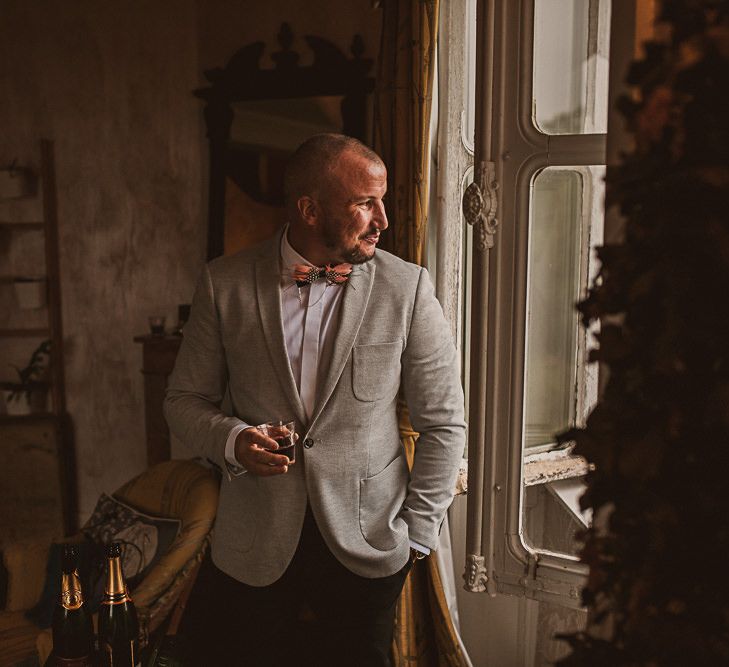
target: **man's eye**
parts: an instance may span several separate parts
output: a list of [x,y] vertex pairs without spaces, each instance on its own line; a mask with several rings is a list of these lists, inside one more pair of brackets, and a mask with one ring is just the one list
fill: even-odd
[[369,199],[368,201],[362,202],[358,205],[360,205],[360,207],[367,209],[372,207],[372,203]]

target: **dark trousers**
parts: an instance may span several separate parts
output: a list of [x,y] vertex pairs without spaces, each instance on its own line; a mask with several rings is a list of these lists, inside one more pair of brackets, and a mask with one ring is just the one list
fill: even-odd
[[410,569],[410,561],[394,575],[373,579],[358,576],[340,564],[327,547],[317,528],[311,512],[307,510],[303,531],[294,558],[282,578],[267,587],[251,587],[236,580],[217,569],[208,556],[203,563],[184,616],[180,633],[184,636],[192,654],[186,665],[198,667],[238,666],[247,667],[313,666],[389,667],[395,607],[405,579]]

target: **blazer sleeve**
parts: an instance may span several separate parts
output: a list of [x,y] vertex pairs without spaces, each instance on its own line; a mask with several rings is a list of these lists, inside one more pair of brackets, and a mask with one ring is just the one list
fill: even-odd
[[401,515],[408,525],[410,539],[432,549],[437,547],[439,530],[445,514],[452,501],[456,481],[466,442],[466,425],[464,419],[464,397],[461,384],[458,358],[449,327],[435,294],[428,272],[421,268],[407,341],[402,360],[402,386],[414,430],[419,433],[408,491]]
[[219,313],[216,307],[214,289],[209,267],[205,265],[194,295],[189,320],[184,326],[183,339],[176,361],[175,367],[169,379],[164,405],[164,413],[171,431],[188,449],[225,470],[226,466],[224,451],[227,438],[233,428],[244,423],[239,419],[226,415],[220,408],[228,386],[228,373],[225,352],[222,342]]

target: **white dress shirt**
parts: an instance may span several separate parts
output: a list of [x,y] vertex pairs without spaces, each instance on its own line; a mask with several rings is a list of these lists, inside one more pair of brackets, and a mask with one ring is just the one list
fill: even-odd
[[[311,419],[316,402],[316,391],[320,372],[328,367],[337,330],[342,298],[347,283],[331,286],[323,278],[303,287],[298,288],[291,274],[294,264],[313,265],[293,249],[288,240],[288,227],[281,239],[281,272],[280,293],[285,345],[290,365],[307,418]],[[239,432],[256,425],[240,424],[232,429],[226,441],[225,456],[230,475],[237,476],[246,472],[235,457],[235,442]],[[411,541],[413,547],[423,553],[429,553],[429,549]]]

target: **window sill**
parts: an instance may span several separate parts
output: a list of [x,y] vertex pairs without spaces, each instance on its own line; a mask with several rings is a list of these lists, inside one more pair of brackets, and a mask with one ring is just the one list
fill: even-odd
[[524,486],[531,486],[584,476],[593,468],[583,457],[572,454],[573,447],[524,456]]

